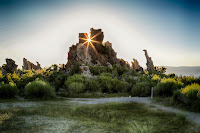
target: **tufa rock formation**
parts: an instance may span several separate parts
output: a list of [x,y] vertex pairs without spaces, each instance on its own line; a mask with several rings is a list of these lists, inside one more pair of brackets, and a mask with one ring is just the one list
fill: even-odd
[[145,52],[145,56],[147,61],[146,66],[147,64],[147,69],[150,73],[151,72],[155,70],[154,67],[153,62],[151,58],[151,56],[150,58],[147,52],[147,50],[142,50]]
[[80,68],[82,72],[82,74],[83,76],[91,78],[92,76],[92,75],[88,66],[80,66]]
[[23,72],[25,70],[34,70],[32,69],[37,70],[41,70],[41,67],[39,63],[37,62],[36,61],[37,65],[36,65],[29,61],[25,58],[23,58],[23,64],[22,68]]
[[139,64],[139,62],[135,59],[133,57],[133,62],[130,63],[132,63],[132,67],[130,67],[138,72],[139,71],[143,71],[143,69]]
[[66,65],[67,70],[76,64],[83,65],[89,64],[92,65],[97,65],[108,66],[108,63],[110,67],[115,64],[129,68],[130,68],[130,65],[125,61],[118,59],[116,55],[117,55],[115,51],[113,50],[112,45],[110,42],[105,42],[107,43],[102,44],[104,37],[104,35],[101,29],[95,29],[91,28],[90,31],[90,37],[91,41],[88,41],[88,37],[89,38],[87,33],[79,33],[79,43],[75,44],[77,45],[73,45],[69,48],[68,57],[68,61]]
[[16,65],[14,60],[6,58],[6,64],[3,64],[2,69],[2,74],[5,75],[8,73],[15,73],[13,72],[17,73],[17,66],[19,65]]

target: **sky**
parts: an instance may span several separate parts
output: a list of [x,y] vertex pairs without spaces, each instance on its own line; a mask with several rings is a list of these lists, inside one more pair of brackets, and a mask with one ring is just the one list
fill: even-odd
[[104,33],[104,42],[108,41],[111,42],[114,49],[117,53],[117,58],[122,58],[130,63],[133,58],[137,59],[141,66],[146,67],[146,59],[144,55],[143,49],[147,49],[148,52],[156,66],[200,66],[200,1],[196,0],[100,0],[18,0],[0,0],[0,65],[5,64],[5,58],[11,58],[16,61],[20,69],[22,65],[24,57],[34,63],[39,62],[43,68],[55,64],[66,64],[69,48],[73,44],[78,43],[78,33],[89,33],[91,28],[97,29],[101,28]]

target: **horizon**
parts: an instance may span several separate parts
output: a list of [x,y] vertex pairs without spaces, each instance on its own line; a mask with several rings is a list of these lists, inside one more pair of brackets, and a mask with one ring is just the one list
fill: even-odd
[[18,0],[20,1],[6,0],[0,0],[0,54],[1,52],[0,61],[1,65],[5,64],[5,58],[11,58],[15,61],[19,68],[21,68],[23,62],[23,58],[26,58],[34,64],[38,61],[42,67],[47,67],[53,64],[67,64],[67,55],[72,44],[78,43],[78,33],[88,33],[91,28],[97,29],[101,28],[104,33],[104,42],[108,41],[112,43],[114,49],[117,53],[117,57],[125,60],[131,63],[133,57],[137,60],[142,67],[146,67],[146,60],[144,54],[143,49],[147,49],[149,54],[153,61],[155,66],[187,67],[200,66],[199,56],[200,43],[200,2],[196,0],[169,0],[165,1],[155,0],[149,1],[145,0],[139,1],[140,0],[131,1],[127,0],[121,1],[114,1],[112,0],[108,1],[74,0],[61,1],[45,0],[41,1],[37,0],[33,1]]

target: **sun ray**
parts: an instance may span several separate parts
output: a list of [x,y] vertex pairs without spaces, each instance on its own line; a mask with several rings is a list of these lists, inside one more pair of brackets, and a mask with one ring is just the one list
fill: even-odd
[[86,41],[88,40],[84,38],[80,38],[78,39],[86,40]]
[[101,34],[101,32],[99,32],[91,38],[91,40]]
[[87,58],[89,45],[89,42],[88,42],[86,50],[86,58]]
[[91,45],[97,55],[98,55],[98,53],[96,49],[92,43],[91,41],[90,43]]
[[100,43],[99,41],[91,40],[91,42]]
[[88,42],[86,41],[79,46],[82,46],[86,43]]
[[86,41],[79,46],[82,46],[86,44],[87,45],[86,48],[86,57],[87,59],[89,47],[91,46],[93,50],[94,50],[97,55],[98,55],[98,53],[93,43],[91,42],[97,43],[101,43],[99,41],[93,40],[94,38],[101,34],[101,32],[99,32],[91,38],[87,36],[89,35],[85,34],[84,34],[86,38],[78,38],[83,40]]

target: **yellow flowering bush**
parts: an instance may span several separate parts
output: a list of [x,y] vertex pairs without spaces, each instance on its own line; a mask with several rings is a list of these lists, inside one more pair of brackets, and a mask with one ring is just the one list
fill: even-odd
[[186,95],[186,97],[192,100],[193,99],[199,98],[200,100],[200,85],[196,83],[189,85],[184,88],[181,89],[181,93],[185,95]]

